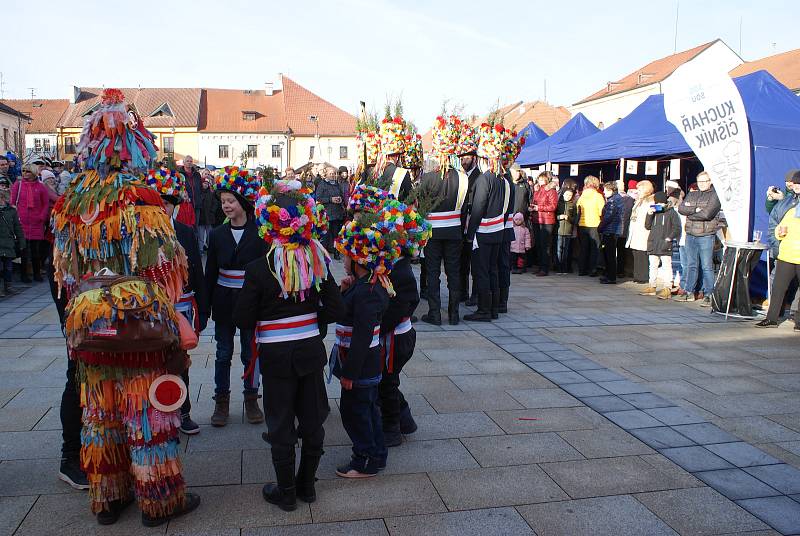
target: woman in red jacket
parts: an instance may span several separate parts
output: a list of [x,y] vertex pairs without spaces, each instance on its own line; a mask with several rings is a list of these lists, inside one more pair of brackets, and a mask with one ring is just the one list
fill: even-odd
[[553,182],[553,175],[549,172],[542,172],[537,178],[538,188],[534,194],[534,203],[532,207],[535,212],[530,216],[538,222],[535,240],[538,246],[539,258],[539,271],[536,276],[547,276],[552,262],[552,253],[551,249],[553,228],[555,223],[555,214],[558,202],[557,187],[557,182]]
[[47,223],[49,212],[49,198],[46,186],[38,180],[36,176],[28,166],[22,166],[22,178],[14,183],[11,189],[11,205],[17,209],[27,246],[22,252],[21,277],[22,283],[31,283],[31,278],[27,271],[27,264],[30,259],[33,272],[33,279],[38,282],[43,281],[41,273],[42,262],[47,256],[47,248],[49,244],[45,239],[45,227]]

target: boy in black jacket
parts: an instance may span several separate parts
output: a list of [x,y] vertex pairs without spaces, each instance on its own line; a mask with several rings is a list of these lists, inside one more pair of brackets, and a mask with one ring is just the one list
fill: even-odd
[[[229,414],[230,388],[230,372],[236,328],[232,317],[236,302],[244,282],[245,265],[266,255],[266,244],[260,239],[257,227],[252,217],[253,203],[261,186],[258,178],[249,176],[248,172],[234,167],[227,167],[218,172],[215,182],[215,193],[219,196],[222,207],[229,221],[211,230],[205,276],[207,290],[211,300],[211,311],[215,324],[216,355],[215,366],[215,409],[210,422],[215,426],[226,426]],[[254,330],[240,330],[241,360],[245,368],[244,387],[245,411],[248,422],[255,424],[263,422],[263,414],[258,406],[258,373],[253,362]]]
[[392,266],[400,254],[399,248],[391,246],[391,240],[377,240],[374,234],[378,231],[373,218],[363,214],[359,219],[349,222],[343,226],[335,243],[336,248],[345,256],[344,267],[349,276],[341,281],[345,312],[336,327],[336,343],[332,350],[329,364],[331,373],[339,378],[342,387],[340,409],[343,425],[353,443],[353,453],[349,463],[337,469],[337,475],[346,478],[364,478],[374,476],[386,465],[387,449],[384,442],[381,415],[378,403],[378,385],[382,378],[383,362],[380,341],[381,322],[389,304],[389,296],[394,294],[389,277]]
[[[175,305],[175,309],[183,314],[193,326],[198,336],[206,328],[210,309],[201,256],[195,233],[192,228],[175,220],[176,206],[180,204],[186,194],[185,181],[182,174],[163,168],[159,170],[149,170],[147,184],[160,193],[167,214],[172,222],[178,241],[185,251],[187,256],[189,277],[180,300]],[[180,431],[188,435],[198,434],[201,428],[190,418],[191,398],[187,396],[181,408],[181,420]],[[181,375],[188,389],[189,383],[189,373],[188,368]]]
[[[266,257],[257,259],[246,265],[244,285],[234,312],[234,322],[244,331],[256,330],[261,373],[264,380],[264,408],[268,430],[264,437],[270,446],[278,484],[265,485],[261,493],[265,500],[287,511],[296,509],[296,497],[306,502],[315,502],[315,475],[323,449],[324,433],[323,424],[329,413],[329,409],[323,374],[326,358],[323,338],[327,325],[343,316],[343,304],[339,290],[328,269],[329,256],[318,240],[326,224],[324,213],[297,180],[282,180],[275,183],[269,196],[264,190],[256,206],[256,217],[262,239],[271,247]],[[298,438],[302,439],[301,460],[295,476],[295,448]],[[283,221],[276,217],[281,208],[293,212],[292,219]],[[283,277],[277,275],[276,266],[284,266]],[[309,223],[299,223],[303,215]]]
[[679,216],[667,201],[667,193],[662,191],[654,194],[655,204],[649,208],[645,221],[645,228],[650,231],[647,242],[649,261],[649,285],[640,295],[654,295],[661,299],[670,299],[673,274],[672,269],[672,254],[673,246],[681,237],[681,224]]

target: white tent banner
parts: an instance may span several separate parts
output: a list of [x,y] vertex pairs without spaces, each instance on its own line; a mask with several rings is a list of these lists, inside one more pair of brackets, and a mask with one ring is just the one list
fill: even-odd
[[715,54],[702,54],[677,69],[662,84],[666,117],[683,136],[710,175],[724,212],[732,238],[737,241],[748,241],[751,183],[750,140],[747,118],[741,96],[729,74],[725,62],[717,59]]

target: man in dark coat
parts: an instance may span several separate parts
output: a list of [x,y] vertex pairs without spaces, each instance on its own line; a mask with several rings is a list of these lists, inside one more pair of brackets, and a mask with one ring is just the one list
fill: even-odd
[[200,215],[201,203],[200,199],[202,188],[202,178],[198,169],[194,165],[193,157],[188,155],[183,158],[183,165],[180,171],[184,174],[187,183],[186,187],[189,199],[194,210],[195,222],[195,226],[200,221]]
[[325,171],[325,175],[324,180],[318,183],[315,192],[315,197],[316,201],[324,206],[329,219],[329,227],[328,232],[323,238],[323,244],[328,251],[338,260],[340,257],[340,253],[333,248],[333,239],[338,235],[345,218],[345,209],[348,195],[347,186],[338,180],[336,169],[332,167],[328,167]]
[[[481,173],[477,165],[476,146],[470,141],[465,141],[460,144],[459,149],[460,170],[458,172],[461,179],[466,178],[468,184],[466,197],[462,210],[462,228],[465,235],[467,230],[467,222],[471,212],[476,182]],[[465,236],[462,246],[460,258],[460,299],[466,302],[466,305],[473,306],[477,304],[477,297],[474,284],[470,295],[470,281],[471,259],[473,247],[472,240],[467,240]]]
[[516,189],[510,174],[506,173],[504,178],[508,184],[508,188],[505,192],[504,197],[504,203],[506,208],[504,225],[505,229],[498,257],[498,270],[499,304],[497,308],[499,313],[507,313],[508,309],[508,300],[511,281],[511,244],[515,239],[513,219],[515,200],[515,193]]
[[424,174],[421,179],[420,188],[426,197],[440,200],[426,217],[431,224],[433,233],[424,250],[427,272],[427,296],[429,311],[420,318],[425,322],[435,325],[441,325],[440,273],[443,262],[446,276],[449,297],[448,304],[448,320],[451,326],[459,323],[459,307],[461,287],[460,268],[464,240],[463,214],[469,187],[469,181],[467,175],[449,167],[442,177],[441,171],[434,171]]

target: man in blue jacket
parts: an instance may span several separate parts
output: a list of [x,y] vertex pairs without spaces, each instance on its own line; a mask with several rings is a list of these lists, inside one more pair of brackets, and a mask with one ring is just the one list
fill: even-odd
[[605,277],[600,278],[600,284],[616,284],[617,270],[617,241],[623,230],[623,220],[622,216],[624,209],[623,199],[618,192],[618,188],[616,180],[603,183],[604,195],[606,202],[602,210],[601,221],[598,228],[598,232],[601,236],[601,248],[603,252],[605,263]]

